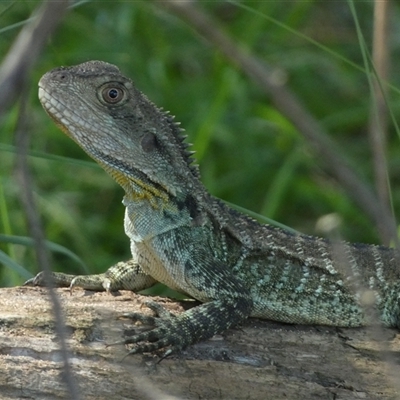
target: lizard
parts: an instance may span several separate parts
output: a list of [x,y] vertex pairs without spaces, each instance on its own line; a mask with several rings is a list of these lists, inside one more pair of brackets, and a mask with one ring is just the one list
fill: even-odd
[[[296,234],[271,225],[259,223],[212,196],[201,183],[199,169],[182,129],[172,116],[155,105],[114,65],[100,61],[90,61],[74,66],[56,68],[46,73],[39,81],[39,100],[51,119],[113,178],[125,191],[123,202],[125,209],[124,227],[131,244],[132,259],[114,264],[103,274],[79,275],[52,273],[56,286],[76,286],[92,290],[131,290],[136,292],[160,282],[199,301],[198,305],[177,315],[170,314],[152,301],[148,305],[156,314],[152,317],[134,313],[131,318],[153,325],[151,329],[126,338],[123,343],[135,344],[128,354],[164,351],[166,355],[223,332],[253,317],[294,324],[324,325],[342,327],[358,327],[372,323],[372,318],[363,304],[363,292],[372,294],[372,308],[386,327],[400,327],[398,250],[381,246],[334,241],[304,234]],[[44,285],[43,273],[39,273],[25,284]]]

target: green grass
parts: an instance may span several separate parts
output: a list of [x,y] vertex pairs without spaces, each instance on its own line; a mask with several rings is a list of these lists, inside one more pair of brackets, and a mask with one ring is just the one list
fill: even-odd
[[[334,212],[342,217],[341,235],[347,240],[379,243],[378,231],[330,175],[321,161],[315,157],[309,146],[285,116],[276,111],[269,98],[236,67],[194,33],[190,26],[148,2],[115,2],[81,2],[69,12],[55,35],[50,39],[31,76],[29,83],[29,133],[32,137],[29,161],[34,178],[35,198],[44,222],[47,240],[65,247],[85,262],[89,271],[97,273],[119,260],[129,258],[129,242],[123,231],[122,190],[69,139],[59,131],[43,111],[37,99],[37,82],[43,73],[56,66],[77,64],[91,59],[101,59],[118,65],[152,101],[170,111],[181,122],[196,150],[204,183],[213,195],[273,219],[302,232],[314,234],[316,221],[322,216]],[[310,113],[321,122],[363,178],[372,185],[371,152],[367,136],[370,100],[368,71],[370,67],[366,51],[370,51],[372,31],[372,3],[356,2],[353,15],[347,2],[304,2],[199,2],[200,7],[210,13],[236,42],[275,68]],[[0,118],[0,233],[19,238],[29,236],[14,171],[15,162],[14,139],[18,105]],[[25,1],[0,3],[0,53],[3,58],[21,27],[38,3]],[[392,89],[388,95],[393,117],[390,128],[388,160],[394,210],[400,209],[399,147],[394,125],[400,107],[398,91]],[[30,246],[0,238],[1,264],[16,263],[32,275],[40,270]],[[83,274],[86,270],[67,252],[53,252],[53,270]],[[20,283],[26,278],[26,273],[0,266],[0,287]],[[392,23],[397,24],[400,17],[399,7],[393,4]],[[396,67],[400,53],[393,49],[391,64]],[[394,73],[390,84],[395,89],[399,87],[398,77]],[[358,27],[353,21],[357,15]]]

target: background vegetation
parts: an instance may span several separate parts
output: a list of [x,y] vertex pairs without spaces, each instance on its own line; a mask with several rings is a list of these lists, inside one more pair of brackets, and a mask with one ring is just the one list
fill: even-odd
[[[183,125],[197,153],[204,184],[213,195],[278,221],[304,233],[317,234],[316,221],[323,215],[335,213],[341,217],[340,235],[347,240],[380,243],[376,228],[331,175],[321,159],[316,158],[309,145],[285,116],[278,112],[264,92],[218,51],[196,34],[191,26],[153,2],[145,1],[89,1],[77,3],[72,7],[36,65],[29,82],[29,133],[32,137],[30,164],[34,178],[35,195],[45,227],[46,238],[67,248],[79,256],[87,266],[86,270],[68,255],[53,252],[52,266],[54,270],[73,273],[100,272],[119,260],[129,258],[129,244],[122,227],[124,209],[121,203],[123,192],[111,178],[87,157],[79,147],[59,131],[44,112],[37,99],[37,83],[42,74],[56,66],[71,65],[94,59],[100,59],[117,65],[158,105],[170,110]],[[366,134],[370,114],[370,90],[366,73],[343,60],[348,60],[363,68],[362,46],[359,40],[349,2],[311,1],[271,2],[247,2],[199,1],[199,7],[211,15],[235,42],[274,68],[274,72],[297,96],[305,107],[326,129],[364,181],[373,186],[371,147]],[[15,176],[14,134],[18,116],[18,103],[0,118],[0,233],[18,236],[29,236]],[[5,55],[24,22],[39,3],[33,1],[3,1],[0,5],[0,58]],[[400,164],[398,136],[390,122],[387,158],[394,210],[400,210]],[[392,66],[390,80],[394,87],[400,87],[397,69],[400,59],[400,7],[392,3],[389,47]],[[33,274],[40,270],[29,247],[9,243],[3,239],[0,249]],[[358,20],[369,51],[373,33],[373,1],[355,2]],[[0,265],[0,286],[22,284],[24,277]],[[400,98],[397,92],[389,91],[390,105],[395,115],[399,116]],[[338,58],[298,34],[317,41],[344,58]],[[284,23],[294,31],[289,31],[275,22]]]

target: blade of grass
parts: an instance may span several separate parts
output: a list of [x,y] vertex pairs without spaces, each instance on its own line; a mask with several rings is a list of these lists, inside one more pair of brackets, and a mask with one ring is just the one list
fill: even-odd
[[[42,159],[47,159],[53,161],[62,162],[80,166],[97,169],[102,169],[97,163],[89,161],[80,160],[73,158],[55,155],[43,152],[31,150],[28,153],[29,156]],[[15,146],[9,145],[0,142],[0,151],[3,151],[13,153],[17,153],[17,150]]]
[[[9,25],[1,29],[0,30],[0,34],[23,26],[37,18],[34,16],[18,22],[14,24]],[[82,0],[74,3],[68,6],[68,9],[72,9],[80,6],[86,3],[91,2],[91,0]],[[8,11],[7,10],[14,4],[12,4],[7,8],[2,12]]]
[[212,136],[215,125],[220,116],[223,111],[226,104],[226,99],[229,93],[233,76],[236,72],[228,68],[223,71],[221,79],[219,79],[220,85],[215,89],[216,94],[212,105],[208,108],[208,112],[197,132],[194,144],[194,148],[196,148],[196,157],[198,162],[200,162],[206,152]]
[[[351,11],[354,21],[359,42],[362,56],[366,72],[370,93],[375,114],[377,115],[378,112],[377,107],[377,102],[373,79],[375,79],[379,86],[384,100],[396,130],[399,136],[399,132],[396,120],[382,84],[381,78],[375,69],[373,61],[360,26],[357,14],[353,0],[348,0],[349,7]],[[385,178],[389,204],[386,204],[380,201],[382,208],[387,208],[390,210],[393,220],[395,215],[394,210],[391,187],[388,172],[387,166],[385,166],[386,177]],[[386,162],[386,155],[382,153],[381,158]],[[390,238],[397,242],[398,238]],[[376,151],[372,148],[372,152]],[[389,243],[388,242],[385,244],[389,245]]]
[[[12,234],[11,225],[9,217],[7,204],[6,200],[3,186],[3,182],[0,180],[0,215],[2,223],[2,227],[5,233],[9,235],[11,235]],[[7,249],[8,247],[8,254],[12,257],[10,258],[16,259],[16,255],[14,249],[12,245],[8,244]]]
[[[48,248],[50,250],[54,252],[60,253],[70,258],[79,264],[83,268],[86,273],[90,273],[85,263],[74,253],[65,247],[50,241],[45,240],[45,244]],[[8,235],[0,234],[0,242],[16,244],[21,245],[28,247],[34,247],[35,245],[33,239],[29,237],[22,236]]]
[[0,264],[2,264],[16,273],[21,276],[25,279],[31,279],[33,275],[27,270],[22,266],[15,261],[4,252],[0,249]]
[[274,176],[272,183],[271,183],[267,194],[265,197],[264,203],[261,209],[261,215],[267,215],[273,218],[280,204],[282,204],[282,200],[285,195],[286,190],[290,184],[294,171],[301,159],[301,153],[297,147],[288,155],[280,168]]
[[[306,41],[319,48],[328,54],[342,61],[346,64],[366,74],[370,73],[367,69],[357,64],[341,54],[324,45],[316,40],[298,30],[292,28],[284,23],[281,22],[272,17],[262,13],[262,12],[247,5],[233,0],[227,0],[227,2],[233,4],[238,7],[243,9],[269,21],[274,24],[286,30],[296,36],[301,38]],[[382,85],[383,84],[398,94],[400,94],[400,88],[397,87],[386,81],[382,81]]]

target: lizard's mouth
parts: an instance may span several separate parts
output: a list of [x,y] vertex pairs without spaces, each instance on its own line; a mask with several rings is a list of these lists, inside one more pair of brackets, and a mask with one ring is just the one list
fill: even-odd
[[81,119],[77,114],[70,110],[68,106],[53,95],[44,87],[39,83],[38,97],[44,109],[48,114],[56,123],[57,125],[65,128],[66,129],[73,125],[68,122],[66,118],[78,123]]
[[62,112],[58,111],[62,108],[64,108],[64,114],[67,110],[67,107],[48,93],[39,83],[39,87],[38,96],[40,101],[43,107],[46,112],[54,122],[63,132],[69,136],[74,139],[70,132],[69,125],[63,116]]
[[[89,109],[86,104],[84,108],[82,104],[73,104],[60,100],[60,96],[57,96],[57,90],[50,90],[42,83],[43,77],[39,83],[38,97],[45,111],[60,129],[68,136],[72,139],[90,155],[92,152],[90,151],[92,147],[90,139],[90,132],[97,131],[101,132],[101,126],[96,125],[95,121],[85,118],[85,107],[88,108],[86,114],[89,114],[90,109]],[[74,107],[79,110],[79,114],[74,110]]]

